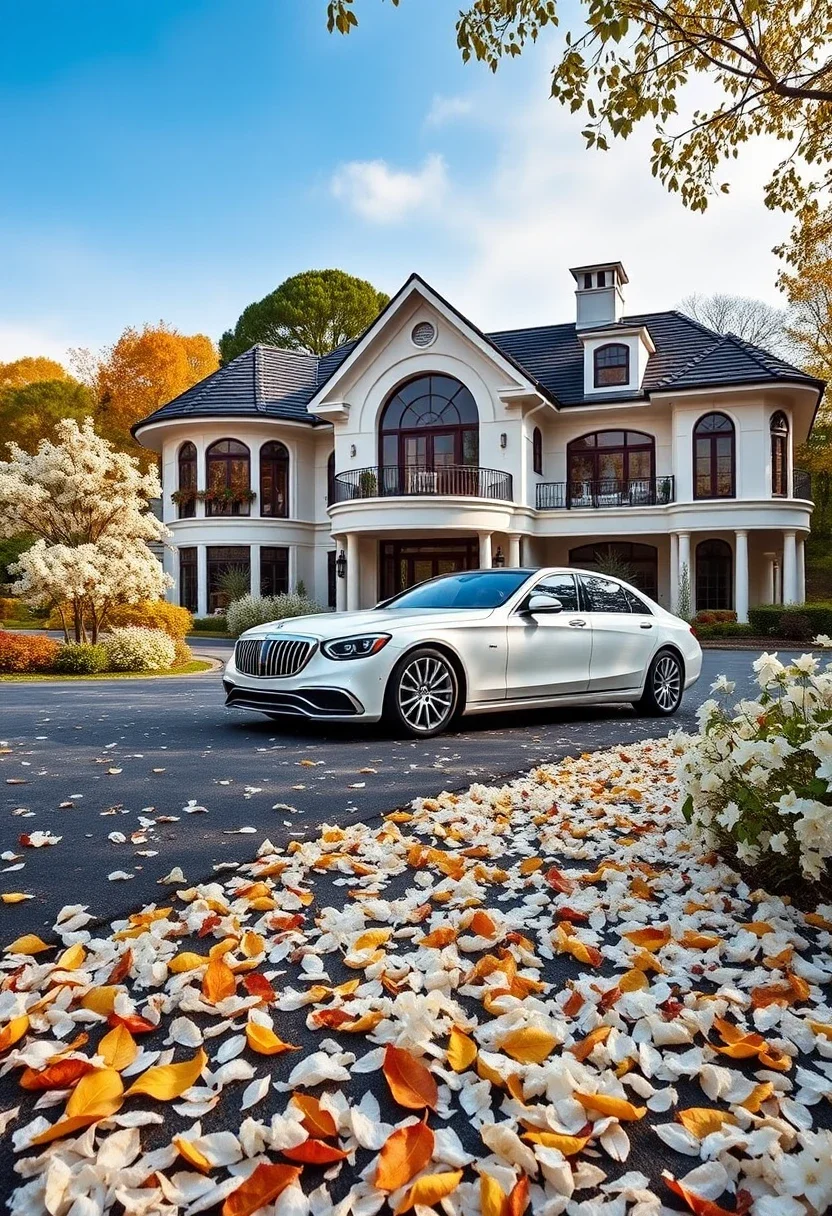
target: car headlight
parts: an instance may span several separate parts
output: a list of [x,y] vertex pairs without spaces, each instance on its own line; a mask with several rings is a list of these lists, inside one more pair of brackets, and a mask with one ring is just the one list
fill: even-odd
[[342,638],[323,642],[321,646],[321,651],[326,657],[336,660],[348,660],[368,657],[377,653],[390,641],[390,635],[376,633]]

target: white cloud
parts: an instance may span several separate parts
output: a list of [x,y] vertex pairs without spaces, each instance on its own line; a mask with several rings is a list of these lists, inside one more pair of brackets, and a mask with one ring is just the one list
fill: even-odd
[[473,98],[459,95],[447,96],[435,94],[425,120],[426,125],[441,126],[467,116],[473,112],[474,105]]
[[362,218],[375,224],[394,224],[400,222],[414,210],[433,211],[445,195],[448,183],[445,161],[441,155],[432,154],[427,156],[420,169],[413,172],[393,168],[384,160],[347,162],[338,168],[331,181],[331,191],[335,197],[344,201]]

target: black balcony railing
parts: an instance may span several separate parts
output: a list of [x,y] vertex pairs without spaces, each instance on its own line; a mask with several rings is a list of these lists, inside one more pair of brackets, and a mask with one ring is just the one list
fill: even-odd
[[474,497],[512,501],[512,474],[503,471],[463,465],[444,465],[432,469],[410,465],[367,468],[335,474],[329,505],[364,499],[397,496],[435,496]]
[[792,497],[796,499],[802,499],[811,501],[811,474],[806,470],[794,468],[792,472]]
[[537,484],[536,505],[538,509],[609,508],[664,505],[674,500],[674,476],[625,480],[613,479],[544,483]]

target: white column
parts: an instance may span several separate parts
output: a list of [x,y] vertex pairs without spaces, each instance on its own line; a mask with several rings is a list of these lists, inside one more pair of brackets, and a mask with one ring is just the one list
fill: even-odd
[[509,534],[509,548],[508,565],[511,567],[521,567],[521,538],[520,534]]
[[346,549],[347,565],[346,579],[347,585],[347,611],[357,611],[359,607],[360,580],[359,563],[359,539],[356,533],[352,532],[347,534],[346,539],[347,545]]
[[683,568],[687,566],[688,584],[690,592],[690,599],[691,613],[695,613],[694,596],[694,575],[691,565],[690,533],[680,532],[678,536],[678,569],[680,586],[683,573]]
[[794,531],[783,531],[783,604],[792,604],[797,602],[797,572],[796,549],[796,535]]
[[739,623],[747,623],[748,619],[749,593],[748,550],[748,538],[746,530],[736,530],[735,535],[735,573],[734,577],[735,587],[734,593],[736,614]]
[[259,596],[261,593],[261,553],[259,544],[252,544],[250,547],[250,589],[252,596]]
[[479,534],[479,564],[481,569],[490,569],[492,566],[492,550],[491,546],[492,534],[483,532]]
[[796,587],[797,595],[796,601],[799,605],[805,603],[806,596],[805,591],[805,537],[801,536],[797,538],[796,569],[797,567],[797,585]]
[[[335,606],[336,610],[342,612],[346,610],[346,580],[342,578],[338,577],[336,564],[335,594],[336,600]],[[335,547],[336,563],[338,558],[344,547],[344,536],[333,536],[333,542]]]
[[669,605],[671,611],[675,611],[678,602],[679,580],[679,553],[678,534],[674,532],[670,534],[670,596]]
[[208,612],[208,590],[207,567],[207,548],[205,544],[197,544],[197,616],[202,617],[206,616]]
[[765,602],[773,604],[777,602],[777,575],[776,554],[773,552],[766,552],[764,556],[766,560],[766,568],[764,590]]
[[292,545],[288,547],[288,568],[287,572],[288,578],[288,583],[290,592],[296,592],[297,588],[298,573],[297,568],[297,545]]

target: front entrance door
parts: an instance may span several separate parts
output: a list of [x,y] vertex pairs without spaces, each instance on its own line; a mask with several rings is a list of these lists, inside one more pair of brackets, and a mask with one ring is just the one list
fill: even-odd
[[446,540],[380,541],[379,557],[380,584],[379,591],[380,599],[384,600],[418,583],[437,576],[478,568],[478,542],[475,537]]

